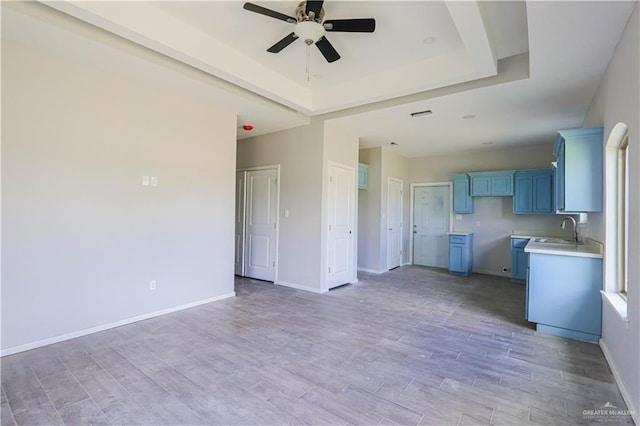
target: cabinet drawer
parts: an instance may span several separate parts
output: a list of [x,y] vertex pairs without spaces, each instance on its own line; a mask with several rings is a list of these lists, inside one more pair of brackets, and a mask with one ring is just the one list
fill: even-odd
[[515,248],[524,248],[527,244],[529,241],[529,239],[519,238],[512,238],[512,247]]
[[450,235],[449,242],[453,244],[464,244],[466,241],[466,237],[464,236],[454,235]]

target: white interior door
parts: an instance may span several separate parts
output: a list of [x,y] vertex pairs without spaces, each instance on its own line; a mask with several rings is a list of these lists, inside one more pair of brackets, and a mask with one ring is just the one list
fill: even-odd
[[402,259],[402,232],[403,228],[402,201],[402,190],[403,182],[400,180],[389,178],[388,185],[388,213],[387,218],[388,226],[387,249],[387,265],[388,269],[392,269],[401,265]]
[[266,170],[253,170],[247,172],[246,181],[246,211],[247,215],[246,226],[245,253],[245,276],[270,281],[275,281],[275,266],[277,226],[277,169],[268,169]]
[[352,282],[354,278],[354,251],[355,247],[354,240],[355,208],[355,169],[331,164],[329,168],[328,219],[329,224],[328,245],[328,287],[332,288],[344,284]]
[[450,188],[447,184],[440,186],[423,186],[415,187],[414,196],[413,263],[417,265],[444,268],[448,268],[448,243],[447,234],[450,224]]
[[245,275],[244,266],[244,253],[245,249],[244,245],[245,235],[245,224],[246,218],[245,209],[246,189],[245,185],[246,181],[246,171],[236,172],[236,190],[235,221],[235,274],[241,276]]

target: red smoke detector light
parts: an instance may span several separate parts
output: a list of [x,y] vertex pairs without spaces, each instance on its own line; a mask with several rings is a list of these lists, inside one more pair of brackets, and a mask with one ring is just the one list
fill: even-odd
[[246,124],[241,127],[246,131],[250,131],[253,130],[254,127],[253,126],[249,124]]

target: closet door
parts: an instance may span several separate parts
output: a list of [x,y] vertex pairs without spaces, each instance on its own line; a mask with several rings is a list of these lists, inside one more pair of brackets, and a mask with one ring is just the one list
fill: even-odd
[[245,227],[246,231],[245,246],[245,276],[268,281],[274,281],[275,277],[277,233],[277,169],[249,170],[246,176],[246,214]]

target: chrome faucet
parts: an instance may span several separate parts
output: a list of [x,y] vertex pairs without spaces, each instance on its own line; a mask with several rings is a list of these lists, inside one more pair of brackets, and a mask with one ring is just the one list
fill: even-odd
[[574,239],[577,244],[578,242],[578,238],[577,225],[576,221],[573,217],[569,216],[568,216],[564,218],[563,219],[561,226],[562,229],[565,229],[567,219],[571,221],[573,225]]

